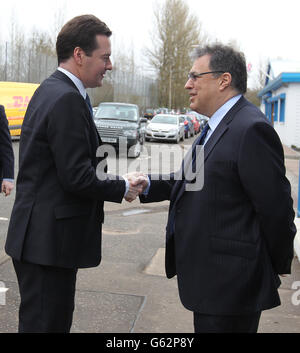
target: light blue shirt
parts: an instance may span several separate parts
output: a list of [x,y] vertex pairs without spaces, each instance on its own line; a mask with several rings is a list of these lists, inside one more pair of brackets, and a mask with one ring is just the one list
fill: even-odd
[[206,144],[210,137],[213,133],[224,117],[227,113],[237,102],[241,97],[242,95],[240,94],[236,96],[235,96],[230,99],[217,110],[211,117],[208,121],[209,126],[210,128],[208,131],[203,144],[204,145]]
[[[56,68],[70,78],[77,88],[84,99],[86,99],[87,93],[85,88],[81,80],[73,74],[67,70],[61,67]],[[126,184],[126,188],[124,196],[125,197],[129,189],[129,181],[125,178],[123,176],[123,180],[124,179]]]

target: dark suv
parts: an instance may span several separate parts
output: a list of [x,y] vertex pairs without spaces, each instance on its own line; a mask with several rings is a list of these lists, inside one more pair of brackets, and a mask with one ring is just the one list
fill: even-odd
[[133,104],[109,102],[100,103],[100,104],[94,116],[95,123],[103,143],[111,144],[118,148],[120,139],[123,138],[127,143],[127,151],[128,157],[132,157],[135,158],[139,156],[141,151],[141,147],[145,140],[145,124],[147,121],[146,117],[141,119],[138,106]]

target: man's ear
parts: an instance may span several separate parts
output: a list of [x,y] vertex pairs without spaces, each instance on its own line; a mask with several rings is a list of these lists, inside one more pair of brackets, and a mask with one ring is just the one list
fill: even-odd
[[231,85],[232,79],[232,77],[230,73],[228,72],[226,72],[222,74],[219,79],[220,85],[220,90],[222,91]]
[[80,47],[76,47],[73,52],[74,59],[77,65],[82,65],[83,55],[84,57],[84,52]]

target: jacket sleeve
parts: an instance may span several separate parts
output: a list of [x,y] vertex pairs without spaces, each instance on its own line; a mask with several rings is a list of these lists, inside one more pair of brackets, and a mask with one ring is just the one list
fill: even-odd
[[147,195],[141,195],[140,198],[141,203],[145,203],[158,202],[166,200],[170,200],[171,195],[175,180],[174,179],[174,173],[170,173],[172,174],[162,175],[149,175],[150,183],[150,187],[149,191]]
[[48,138],[55,162],[59,179],[64,189],[69,192],[73,193],[86,198],[91,198],[105,201],[122,202],[125,191],[125,180],[117,176],[107,176],[100,180],[97,178],[96,171],[92,164],[93,154],[97,151],[92,151],[90,141],[91,136],[90,132],[91,126],[84,101],[80,95],[72,92],[64,95],[59,100],[54,106],[49,115],[47,131]]
[[[11,138],[8,126],[8,123],[3,106],[0,106],[0,180],[1,177],[10,179],[14,179],[14,155],[13,151]],[[1,167],[2,169],[2,176],[1,173]]]
[[291,197],[291,186],[285,175],[284,157],[283,150],[279,137],[273,128],[266,122],[257,122],[248,128],[242,138],[239,154],[238,164],[239,172],[242,184],[252,203],[259,220],[261,232],[271,259],[274,270],[279,274],[290,273],[291,269],[291,263],[294,255],[293,248],[293,241],[296,231],[294,223],[294,218],[293,201]]

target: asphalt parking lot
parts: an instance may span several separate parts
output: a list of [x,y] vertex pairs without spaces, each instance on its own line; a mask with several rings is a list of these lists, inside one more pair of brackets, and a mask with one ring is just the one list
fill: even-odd
[[[97,268],[79,270],[76,292],[76,304],[72,332],[131,333],[193,333],[192,314],[183,307],[178,296],[176,277],[170,280],[165,277],[164,264],[165,228],[169,202],[165,201],[161,203],[142,205],[137,200],[131,203],[124,202],[121,204],[105,203],[105,220],[103,231],[102,263]],[[4,253],[5,238],[15,193],[5,199],[1,194],[0,211],[0,280],[7,288],[5,305],[0,305],[0,332],[16,332],[19,298],[17,282],[10,259]],[[296,257],[293,263],[293,275],[283,279],[280,294],[282,302],[281,306],[263,313],[258,332],[300,332],[300,306],[297,301],[300,297],[292,284],[300,280],[300,264]],[[184,147],[192,143],[192,138],[180,144],[147,142],[140,157],[135,160],[123,161],[122,167],[113,159],[108,159],[109,171],[113,173],[119,169],[140,169],[145,172],[150,170],[153,172],[169,168],[162,159],[149,153],[151,149],[162,151],[174,151],[174,157],[169,164],[175,170],[180,164]],[[288,176],[293,180],[293,196],[297,194],[295,188],[296,180],[292,171],[287,169]],[[13,143],[16,159],[16,171],[18,162],[18,141]]]

